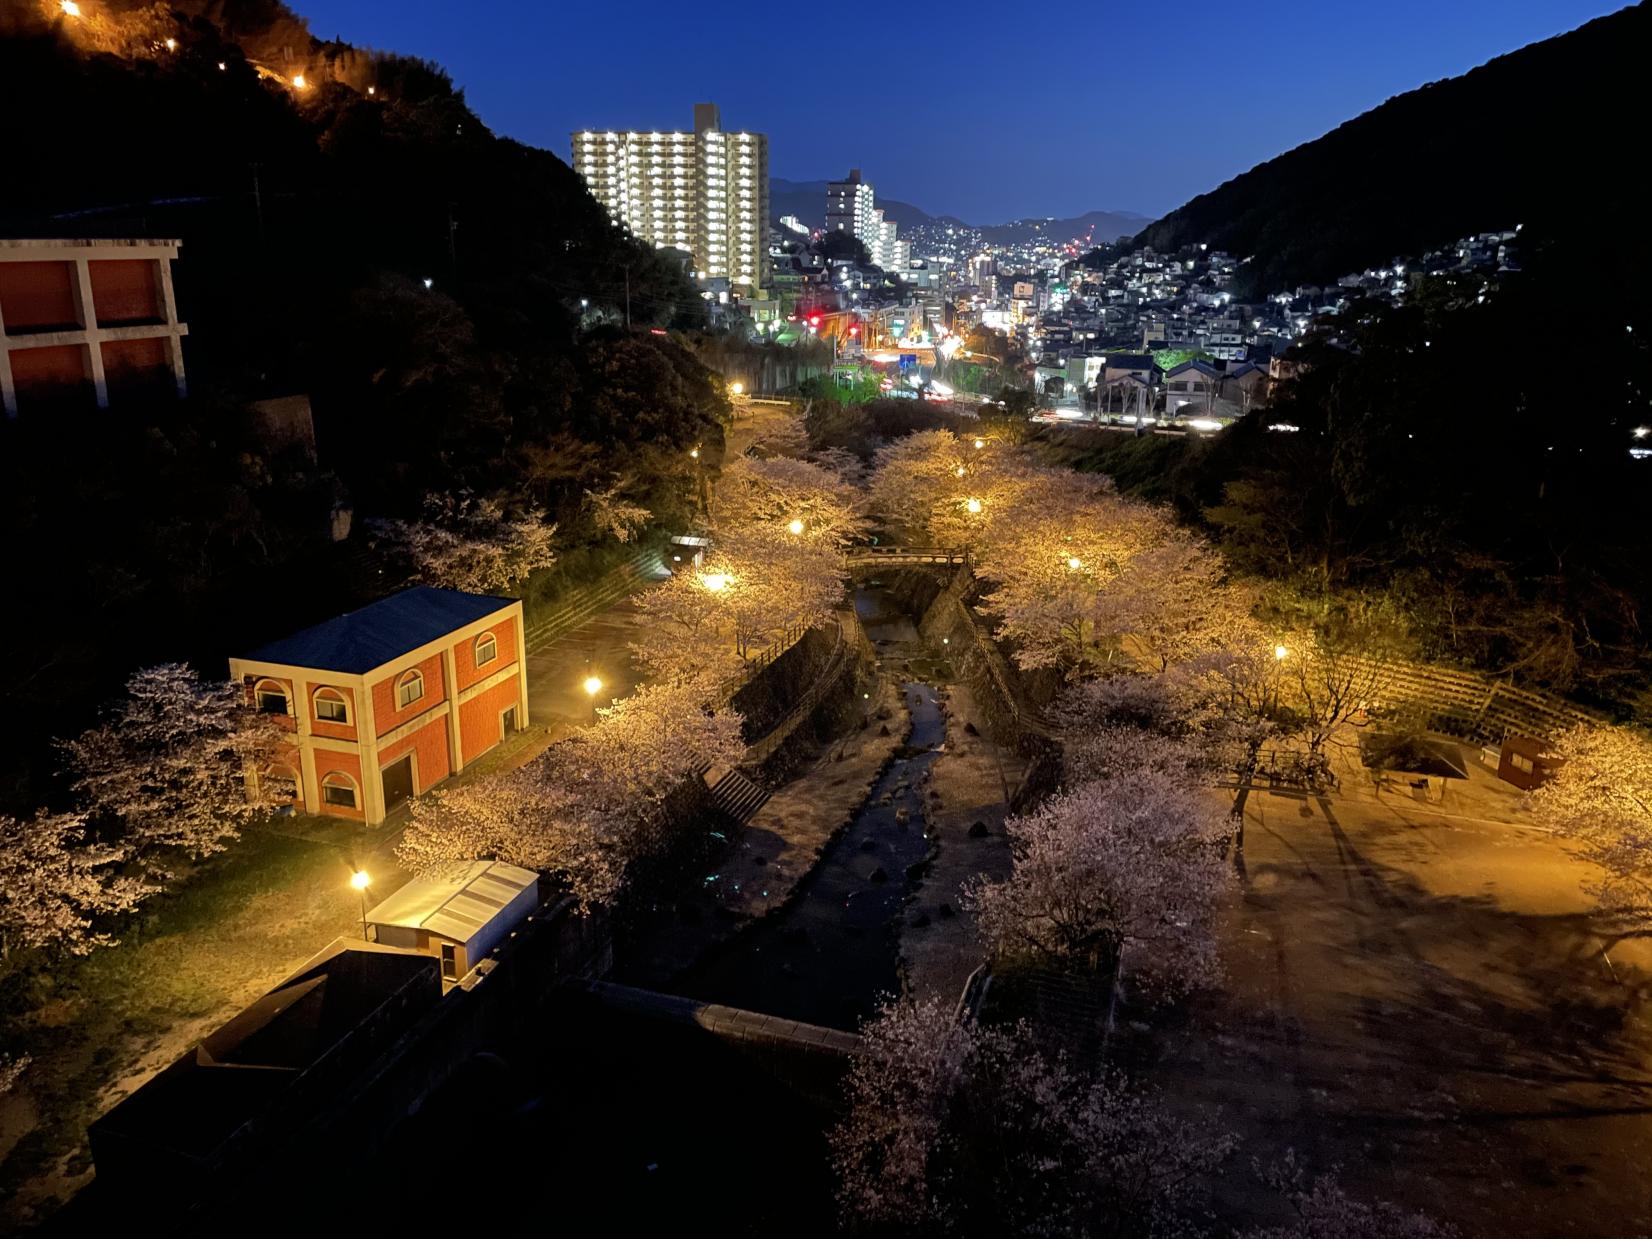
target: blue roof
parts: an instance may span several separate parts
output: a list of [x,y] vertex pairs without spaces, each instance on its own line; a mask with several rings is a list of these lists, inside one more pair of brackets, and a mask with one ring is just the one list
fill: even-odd
[[243,657],[248,660],[361,675],[462,627],[511,605],[516,600],[423,586],[413,587],[351,612],[260,647]]

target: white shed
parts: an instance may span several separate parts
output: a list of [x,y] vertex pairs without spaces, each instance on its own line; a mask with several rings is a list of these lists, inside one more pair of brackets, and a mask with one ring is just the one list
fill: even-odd
[[465,976],[507,933],[527,917],[538,904],[538,873],[502,862],[481,860],[412,880],[367,913],[366,920],[377,943],[439,957],[444,981],[453,982]]

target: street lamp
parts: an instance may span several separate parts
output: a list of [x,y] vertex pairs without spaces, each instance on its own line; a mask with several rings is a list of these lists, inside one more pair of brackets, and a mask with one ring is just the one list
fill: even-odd
[[1274,648],[1274,656],[1277,661],[1282,661],[1287,657],[1289,652],[1286,646],[1282,644],[1277,644]]
[[1077,571],[1081,569],[1083,565],[1080,558],[1074,556],[1067,559],[1067,565],[1070,570]]
[[712,573],[710,574],[702,574],[699,579],[704,588],[713,593],[719,593],[726,589],[730,582],[726,573]]
[[734,396],[738,397],[744,394],[744,385],[739,382],[735,382],[730,385],[730,393]]
[[603,686],[602,680],[595,673],[587,676],[583,682],[583,687],[590,699],[593,724],[598,720],[596,698]]
[[794,519],[789,522],[787,527],[790,533],[795,536],[801,536],[805,529],[805,523],[800,519]]
[[979,498],[971,497],[966,500],[965,507],[967,512],[972,515],[979,514],[982,510],[982,502]]
[[691,459],[698,460],[700,455],[699,447],[696,447],[691,449],[690,453]]
[[985,445],[985,440],[978,437],[973,440],[973,445],[976,450],[984,449]]
[[352,873],[350,880],[350,886],[357,891],[360,897],[361,916],[363,940],[368,942],[367,921],[367,891],[371,881],[370,876],[366,871],[358,869]]

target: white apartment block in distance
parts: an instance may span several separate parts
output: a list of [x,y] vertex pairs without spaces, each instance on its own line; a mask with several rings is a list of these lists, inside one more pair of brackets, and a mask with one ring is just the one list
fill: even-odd
[[598,201],[635,236],[660,248],[675,248],[691,255],[695,273],[702,281],[723,280],[750,295],[767,283],[769,236],[768,144],[766,134],[722,131],[716,104],[694,105],[694,132],[578,131],[571,134],[573,165]]

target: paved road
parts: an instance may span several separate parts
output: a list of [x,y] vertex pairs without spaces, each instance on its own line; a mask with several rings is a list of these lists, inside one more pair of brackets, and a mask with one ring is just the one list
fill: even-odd
[[530,720],[535,724],[550,727],[553,739],[592,720],[592,700],[582,685],[592,673],[604,682],[595,703],[603,707],[632,693],[641,679],[628,648],[639,630],[639,617],[632,597],[619,601],[578,628],[527,653],[527,677]]

